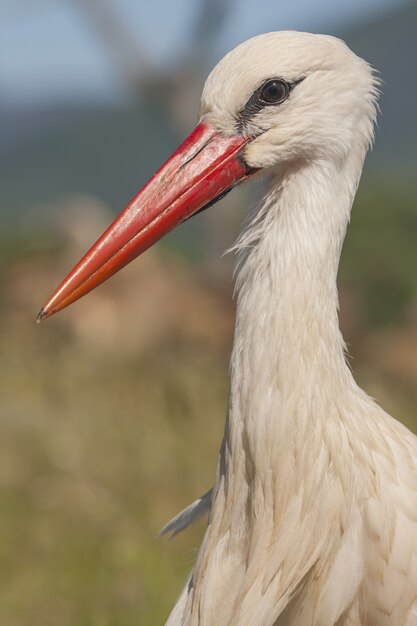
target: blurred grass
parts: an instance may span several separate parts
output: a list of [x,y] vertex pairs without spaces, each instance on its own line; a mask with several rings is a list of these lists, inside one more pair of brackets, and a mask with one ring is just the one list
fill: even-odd
[[[41,301],[83,243],[65,243],[62,233],[55,233],[65,249],[60,258],[49,244],[28,252],[25,236],[13,255],[9,249],[0,264],[2,338],[0,348],[0,623],[8,626],[115,625],[163,623],[191,569],[202,534],[203,524],[171,542],[155,537],[160,528],[173,515],[211,486],[223,427],[227,393],[227,357],[233,308],[209,287],[199,288],[196,278],[174,259],[161,260],[151,252],[145,260],[102,289],[97,301],[88,300],[40,327],[33,322]],[[82,239],[87,225],[80,218],[78,224]],[[128,300],[134,293],[146,306]],[[213,340],[212,331],[221,336]]]
[[0,553],[0,607],[1,624],[103,624],[162,623],[192,564],[199,533],[194,532],[171,543],[154,539],[158,529],[177,509],[211,484],[225,403],[226,377],[213,354],[183,346],[145,355],[136,362],[95,364],[87,361],[64,340],[55,337],[45,345],[32,346],[23,359],[13,350],[14,357],[1,367],[2,433],[0,448],[0,534],[2,538]]
[[[172,252],[151,251],[87,298],[37,328],[33,321],[41,302],[109,218],[94,201],[76,198],[52,219],[48,214],[39,233],[35,229],[39,214],[19,232],[10,233],[0,259],[0,333],[0,624],[7,626],[119,626],[163,624],[191,569],[204,527],[204,521],[171,542],[154,536],[167,520],[212,485],[224,422],[228,381],[227,371],[233,324],[229,265],[222,265],[225,280],[214,283],[202,264],[197,272]],[[353,368],[358,381],[390,411],[415,429],[417,422],[417,382],[416,217],[414,198],[389,189],[373,189],[359,193],[341,270],[341,322],[353,355]],[[70,227],[66,215],[75,216]]]
[[340,276],[342,280],[354,284],[365,314],[367,327],[372,327],[390,324],[403,321],[408,309],[415,301],[417,290],[417,248],[416,244],[417,224],[416,191],[404,182],[380,175],[374,180],[360,186],[353,208],[351,226],[348,231],[341,262]]

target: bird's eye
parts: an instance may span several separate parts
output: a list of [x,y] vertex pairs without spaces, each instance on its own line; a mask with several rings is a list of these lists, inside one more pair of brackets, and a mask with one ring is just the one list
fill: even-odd
[[260,92],[260,96],[263,101],[267,104],[278,104],[284,101],[288,96],[290,91],[290,87],[285,81],[277,79],[273,79],[268,81],[261,87]]

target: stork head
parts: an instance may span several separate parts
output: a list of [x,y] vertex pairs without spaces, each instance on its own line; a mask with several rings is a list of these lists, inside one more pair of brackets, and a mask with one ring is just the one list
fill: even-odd
[[211,124],[226,135],[242,134],[251,138],[243,152],[244,161],[252,168],[264,168],[294,160],[333,159],[344,158],[354,145],[361,141],[367,146],[371,140],[376,112],[377,82],[369,64],[357,56],[339,39],[329,36],[289,31],[282,31],[257,36],[243,43],[227,54],[212,71],[205,84],[202,96],[201,119]]
[[259,170],[301,161],[310,162],[316,159],[342,161],[358,144],[363,153],[371,140],[376,108],[377,85],[370,66],[356,55],[340,40],[329,36],[286,31],[265,34],[246,41],[224,57],[208,77],[202,95],[200,122],[193,132],[156,173],[67,276],[40,311],[38,321],[46,318],[80,298],[115,273],[180,223],[212,204],[239,183]]

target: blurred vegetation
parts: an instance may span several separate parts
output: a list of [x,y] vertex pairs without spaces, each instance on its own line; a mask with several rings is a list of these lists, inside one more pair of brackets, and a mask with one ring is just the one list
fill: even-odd
[[410,309],[417,304],[414,300],[417,289],[417,219],[416,194],[409,188],[391,178],[386,181],[381,176],[381,180],[370,180],[360,187],[353,207],[351,226],[348,230],[341,267],[341,279],[354,285],[362,304],[367,326],[371,327],[401,322],[411,313]]
[[[202,530],[198,528],[172,542],[155,537],[162,524],[212,483],[225,410],[227,389],[227,362],[232,316],[231,305],[210,287],[199,287],[199,280],[178,261],[153,253],[100,291],[96,301],[87,301],[47,325],[36,326],[33,319],[40,300],[79,250],[72,234],[57,231],[56,236],[63,246],[58,254],[53,246],[38,244],[36,251],[28,251],[27,243],[4,256],[0,267],[2,340],[0,346],[0,504],[0,623],[9,625],[125,625],[162,623],[189,573]],[[80,219],[78,224],[82,232],[87,225]]]

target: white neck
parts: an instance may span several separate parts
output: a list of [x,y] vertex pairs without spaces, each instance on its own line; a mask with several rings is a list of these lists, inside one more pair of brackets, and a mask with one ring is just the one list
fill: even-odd
[[[279,464],[283,454],[279,442],[293,442],[297,449],[297,435],[305,437],[325,427],[324,420],[338,411],[334,407],[356,387],[344,357],[344,343],[338,325],[338,298],[336,282],[340,254],[353,200],[363,163],[364,151],[358,151],[341,164],[322,162],[293,167],[272,177],[270,190],[255,219],[240,239],[238,246],[246,249],[240,268],[237,283],[238,296],[235,340],[231,363],[231,389],[227,432],[228,460],[245,445],[245,457],[257,466],[270,451],[272,464]],[[236,467],[233,474],[238,475],[240,470]]]
[[[303,546],[297,556],[307,572],[320,554],[324,554],[330,526],[343,528],[344,520],[322,514],[327,510],[339,512],[339,507],[326,507],[326,501],[343,496],[340,512],[357,510],[345,504],[355,497],[356,483],[345,469],[346,459],[354,463],[348,431],[355,428],[358,400],[364,406],[365,396],[356,385],[345,362],[343,341],[338,326],[336,277],[341,248],[365,153],[364,149],[352,155],[339,167],[325,162],[289,168],[284,174],[277,172],[262,206],[236,246],[246,249],[241,263],[237,283],[238,297],[235,339],[231,363],[231,386],[227,423],[220,456],[208,527],[192,578],[195,611],[224,608],[224,623],[230,623],[237,606],[251,599],[246,593],[253,582],[254,590],[264,578],[258,575],[256,567],[262,562],[265,570],[275,572],[287,553],[288,546]],[[315,532],[303,539],[302,507],[308,507],[309,521],[322,529],[320,543]],[[233,571],[233,593],[223,594],[221,586],[210,587],[207,581],[227,580]],[[280,577],[276,576],[268,591],[276,602]],[[338,490],[334,488],[334,475],[339,475]]]

